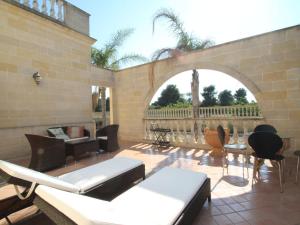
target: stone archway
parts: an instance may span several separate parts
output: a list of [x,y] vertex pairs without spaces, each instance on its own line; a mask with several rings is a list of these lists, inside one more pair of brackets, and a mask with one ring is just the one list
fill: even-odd
[[192,66],[188,65],[184,71],[182,68],[179,68],[171,71],[168,73],[166,73],[159,77],[154,84],[154,86],[153,90],[149,89],[148,93],[146,95],[144,105],[145,103],[145,109],[147,108],[154,95],[157,91],[166,81],[180,73],[194,69],[194,68],[199,69],[205,69],[212,70],[225,73],[226,74],[238,80],[239,81],[250,90],[257,100],[259,102],[260,95],[258,94],[261,92],[259,87],[251,80],[246,76],[240,72],[232,68],[225,65],[218,64],[211,62],[200,62],[196,64],[198,65]]
[[150,64],[146,64],[122,70],[114,73],[116,91],[114,105],[116,109],[115,122],[120,124],[120,139],[142,141],[144,127],[143,122],[144,112],[156,90],[168,79],[178,73],[194,69],[210,69],[223,72],[238,80],[246,86],[253,94],[257,100],[260,108],[267,122],[273,124],[279,132],[293,137],[293,147],[300,147],[300,129],[299,125],[300,115],[300,45],[299,41],[300,31],[300,25],[283,29],[252,37],[227,43],[210,48],[185,54],[175,59],[168,59],[159,61],[155,63],[154,72],[155,76],[154,83],[154,88],[151,89],[151,81],[149,77]]

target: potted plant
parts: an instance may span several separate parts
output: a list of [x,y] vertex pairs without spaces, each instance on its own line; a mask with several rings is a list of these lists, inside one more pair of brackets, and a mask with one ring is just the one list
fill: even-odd
[[[212,156],[221,156],[223,155],[221,142],[220,142],[217,130],[215,129],[205,128],[204,131],[204,136],[206,143],[210,145],[212,148],[212,152],[209,154]],[[228,143],[230,138],[229,135],[229,129],[225,128],[225,141],[226,145]]]

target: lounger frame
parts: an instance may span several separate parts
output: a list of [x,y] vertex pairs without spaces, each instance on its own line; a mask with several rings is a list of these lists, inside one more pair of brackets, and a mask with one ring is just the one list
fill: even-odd
[[[146,165],[142,164],[136,167],[135,167],[128,171],[127,171],[92,188],[83,193],[85,195],[101,198],[103,196],[114,195],[122,190],[123,190],[134,182],[140,179],[145,179],[145,166]],[[7,204],[7,210],[3,209],[0,214],[0,219],[5,218],[11,214],[15,212],[30,206],[33,204],[33,196],[25,200],[20,200],[17,196],[13,196],[13,197],[2,200],[2,204]],[[4,180],[7,183],[22,186],[29,189],[32,183],[18,178],[13,177],[8,174],[0,169],[0,175]],[[23,192],[25,193],[28,191],[26,190]]]
[[[176,219],[175,223],[172,224],[175,225],[191,225],[193,221],[204,204],[207,199],[210,203],[211,201],[211,195],[210,178],[207,178],[201,187],[178,218]],[[36,196],[34,200],[34,204],[54,222],[55,224],[60,225],[76,225],[76,223],[59,211],[40,197],[36,195]]]

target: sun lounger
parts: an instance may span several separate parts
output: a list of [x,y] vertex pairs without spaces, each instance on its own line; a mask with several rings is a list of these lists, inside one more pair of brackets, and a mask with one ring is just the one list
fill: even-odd
[[161,225],[190,225],[206,200],[210,200],[210,180],[205,174],[182,169],[165,167],[150,177],[131,188],[110,202],[84,196],[60,190],[40,184],[35,191],[36,195],[33,203],[58,225],[72,225],[76,224],[85,225]]
[[[88,195],[93,192],[102,193],[111,193],[116,192],[123,188],[140,179],[145,179],[145,166],[142,161],[123,157],[117,157],[112,159],[90,166],[56,177],[41,173],[24,167],[0,160],[0,174],[7,183],[14,184],[18,195],[23,201],[31,195],[37,185],[41,184],[57,189],[74,193]],[[18,186],[22,186],[28,189],[22,193],[19,191]],[[15,206],[11,205],[8,208],[15,207],[19,209],[18,205],[23,202],[13,202]],[[6,211],[8,212],[3,214],[4,217],[8,216],[11,211]],[[4,198],[3,202],[5,202]]]

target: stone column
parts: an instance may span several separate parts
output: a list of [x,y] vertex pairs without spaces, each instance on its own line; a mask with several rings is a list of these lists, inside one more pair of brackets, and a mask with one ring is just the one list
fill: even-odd
[[194,139],[196,143],[198,140],[198,130],[197,119],[199,118],[198,109],[200,105],[199,96],[199,75],[196,69],[193,69],[192,78],[191,88],[192,96],[193,117],[194,121]]
[[101,99],[101,104],[102,114],[103,126],[106,126],[106,89],[105,87],[101,87],[100,89]]

